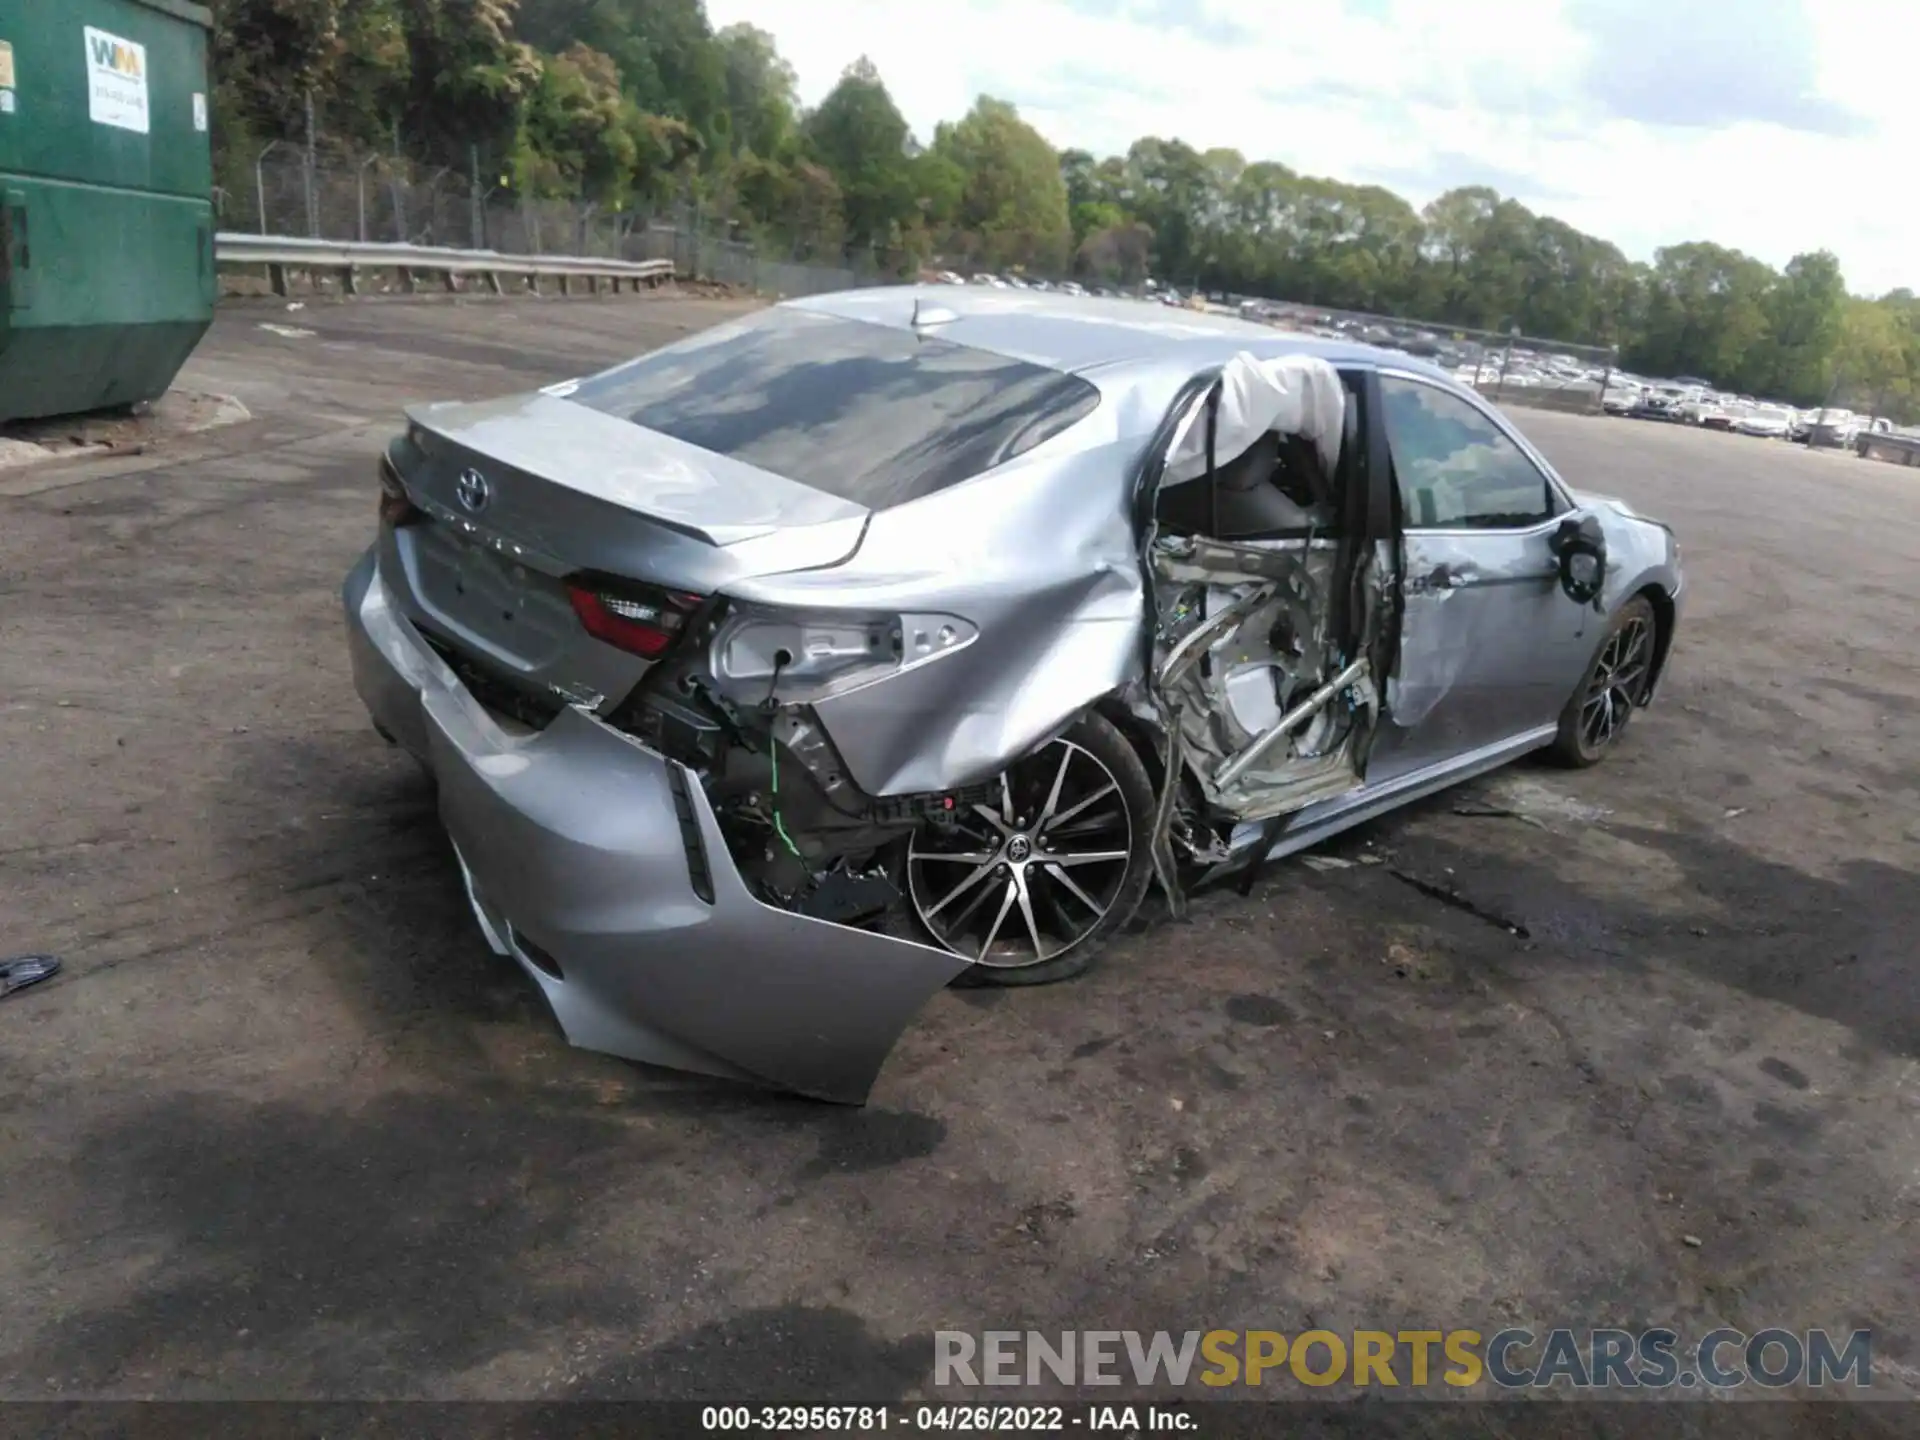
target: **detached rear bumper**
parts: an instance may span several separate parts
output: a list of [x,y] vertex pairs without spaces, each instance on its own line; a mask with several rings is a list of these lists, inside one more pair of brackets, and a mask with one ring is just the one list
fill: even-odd
[[739,877],[697,777],[577,707],[567,709],[543,731],[521,737],[502,730],[392,604],[370,551],[350,574],[343,591],[355,685],[377,726],[426,764],[438,782],[441,816],[462,865],[477,920],[493,948],[516,959],[541,988],[571,1043],[650,1063],[771,1084],[826,1099],[860,1104],[894,1043],[923,1003],[964,969],[967,962],[942,950],[793,914],[761,903]]

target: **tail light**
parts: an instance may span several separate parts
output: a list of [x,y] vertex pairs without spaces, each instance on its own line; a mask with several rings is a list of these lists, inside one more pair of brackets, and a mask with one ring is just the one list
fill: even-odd
[[378,507],[379,520],[384,524],[402,528],[423,518],[422,512],[413,504],[393,463],[387,456],[381,455],[378,468],[380,492]]
[[654,659],[664,654],[679,636],[687,620],[703,601],[698,595],[624,583],[616,587],[589,580],[577,580],[567,584],[571,605],[589,634],[606,643],[643,658]]

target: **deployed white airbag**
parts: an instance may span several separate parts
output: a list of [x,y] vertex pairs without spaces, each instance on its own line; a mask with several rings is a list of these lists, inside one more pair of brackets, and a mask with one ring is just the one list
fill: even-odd
[[[1320,358],[1296,354],[1263,359],[1242,351],[1227,362],[1222,371],[1214,447],[1215,465],[1222,465],[1244,453],[1263,435],[1271,431],[1301,435],[1315,444],[1326,471],[1332,474],[1340,452],[1347,394],[1335,368]],[[1207,473],[1206,396],[1198,397],[1177,428],[1161,485],[1179,484]]]

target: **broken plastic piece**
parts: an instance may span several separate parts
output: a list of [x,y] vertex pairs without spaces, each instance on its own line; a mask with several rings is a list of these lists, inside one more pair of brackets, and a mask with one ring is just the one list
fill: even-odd
[[60,970],[62,961],[53,955],[35,954],[14,957],[0,962],[0,998],[5,998],[31,985],[50,978]]
[[1318,872],[1330,872],[1354,867],[1354,861],[1339,857],[1308,854],[1301,857],[1303,865]]

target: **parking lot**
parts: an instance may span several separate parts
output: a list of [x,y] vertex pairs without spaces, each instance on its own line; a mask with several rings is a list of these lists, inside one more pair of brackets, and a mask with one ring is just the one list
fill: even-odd
[[1604,1325],[1873,1328],[1875,1390],[1911,1394],[1920,1380],[1920,986],[1913,949],[1920,918],[1920,485],[1904,469],[1675,426],[1516,412],[1575,486],[1619,494],[1679,529],[1692,593],[1664,693],[1606,765],[1574,774],[1527,763],[1341,838],[1321,864],[1276,863],[1251,896],[1208,894],[1186,924],[1150,923],[1079,982],[1031,991],[948,990],[908,1030],[865,1110],[832,1109],[567,1049],[529,984],[475,932],[424,780],[371,730],[348,677],[336,587],[374,526],[373,460],[402,400],[493,394],[569,376],[713,322],[742,302],[663,297],[229,305],[182,383],[244,400],[253,421],[125,454],[0,473],[0,953],[56,951],[65,973],[0,1005],[0,1395],[911,1398],[928,1392],[935,1328],[1355,1328]]

